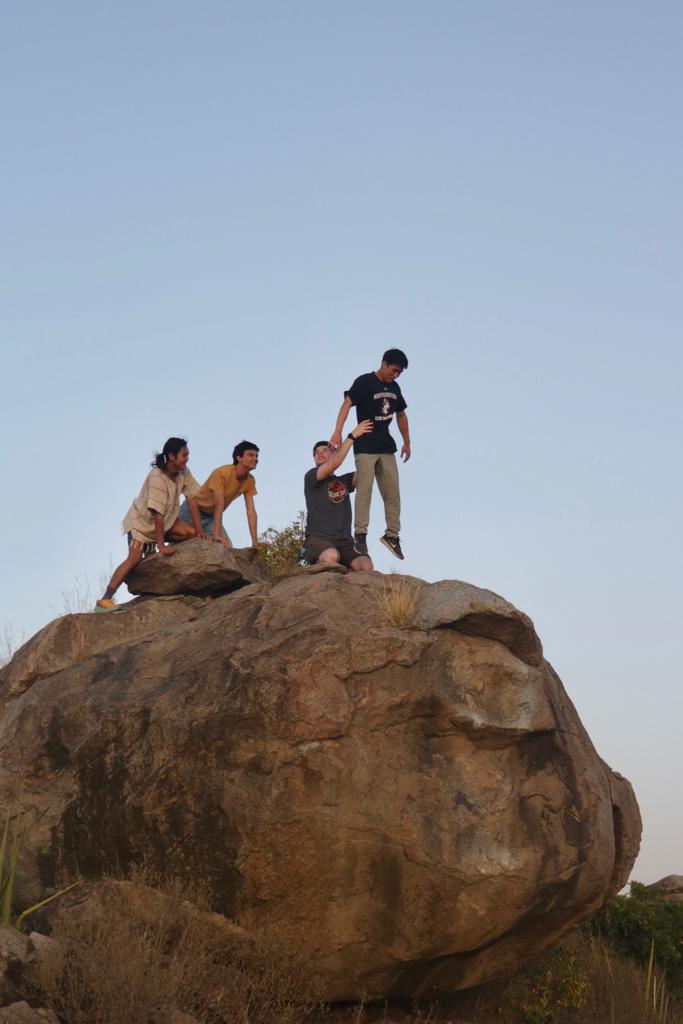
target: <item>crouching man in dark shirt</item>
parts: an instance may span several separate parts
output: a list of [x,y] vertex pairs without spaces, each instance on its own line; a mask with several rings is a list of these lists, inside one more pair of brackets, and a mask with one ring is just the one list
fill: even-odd
[[334,453],[327,441],[320,441],[315,444],[313,451],[315,466],[306,473],[304,483],[307,517],[305,544],[305,560],[310,563],[334,564],[340,563],[355,572],[371,571],[374,565],[368,555],[359,555],[355,549],[351,531],[352,517],[350,494],[355,488],[356,473],[349,473],[337,476],[334,471],[341,465],[356,439],[373,430],[373,422],[367,419],[357,425]]

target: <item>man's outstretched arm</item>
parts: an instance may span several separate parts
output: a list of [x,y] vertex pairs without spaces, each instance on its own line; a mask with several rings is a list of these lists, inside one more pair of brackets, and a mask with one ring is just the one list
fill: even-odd
[[403,444],[401,450],[401,457],[404,462],[407,462],[411,454],[411,446],[409,428],[408,417],[404,410],[396,414],[396,421],[403,440]]
[[318,467],[316,475],[317,480],[320,481],[330,476],[341,465],[352,446],[354,440],[373,430],[373,421],[368,419],[359,423],[344,441],[340,445],[337,449],[323,464]]
[[334,431],[330,439],[330,443],[334,448],[338,448],[342,442],[342,431],[350,410],[353,404],[350,398],[346,396],[340,408],[337,419]]

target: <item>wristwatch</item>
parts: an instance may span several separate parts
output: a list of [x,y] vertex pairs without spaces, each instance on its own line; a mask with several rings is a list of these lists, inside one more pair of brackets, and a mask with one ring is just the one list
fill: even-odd
[[352,431],[347,435],[347,439],[354,441],[356,440],[355,436]]

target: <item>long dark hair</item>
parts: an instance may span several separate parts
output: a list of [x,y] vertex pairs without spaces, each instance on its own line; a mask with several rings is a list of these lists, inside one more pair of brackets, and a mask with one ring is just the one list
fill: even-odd
[[171,437],[165,443],[161,452],[156,452],[151,465],[163,470],[168,461],[168,455],[172,454],[177,456],[181,449],[187,445],[187,439],[180,437]]

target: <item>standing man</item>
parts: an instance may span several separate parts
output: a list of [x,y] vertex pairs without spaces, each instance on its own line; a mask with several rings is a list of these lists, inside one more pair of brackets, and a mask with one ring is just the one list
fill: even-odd
[[[222,524],[223,511],[240,495],[244,495],[247,520],[253,548],[257,547],[257,515],[254,503],[254,497],[257,493],[255,480],[252,474],[259,462],[259,447],[252,442],[244,440],[235,446],[232,454],[233,464],[215,468],[195,496],[199,510],[202,527],[212,539],[218,541],[226,548],[233,547],[232,542]],[[180,513],[180,519],[191,523],[191,510],[185,502]]]
[[407,356],[400,349],[389,349],[383,355],[380,368],[376,371],[359,376],[345,395],[329,445],[335,448],[341,444],[342,431],[351,407],[356,406],[358,423],[369,418],[375,426],[372,432],[354,440],[354,450],[357,476],[355,506],[354,547],[359,554],[368,555],[367,537],[373,484],[376,479],[384,505],[386,530],[380,540],[399,560],[404,558],[400,543],[400,494],[398,470],[395,455],[397,447],[389,428],[394,413],[403,441],[400,455],[405,463],[409,460],[411,451],[408,419],[405,410],[407,406],[396,379],[408,366]]
[[307,563],[335,564],[340,563],[355,572],[369,571],[373,570],[373,563],[367,555],[359,555],[355,548],[351,532],[352,516],[350,494],[355,484],[355,473],[349,473],[337,477],[334,471],[340,466],[356,440],[374,429],[371,420],[366,420],[357,425],[335,452],[327,441],[319,441],[314,445],[313,452],[315,466],[306,473],[304,483],[307,517],[304,555]]

